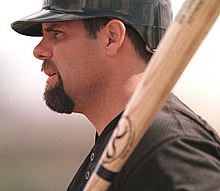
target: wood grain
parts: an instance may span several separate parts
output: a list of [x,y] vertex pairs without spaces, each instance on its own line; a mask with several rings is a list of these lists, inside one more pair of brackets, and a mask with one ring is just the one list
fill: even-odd
[[187,0],[182,6],[173,23],[171,24],[159,45],[157,51],[153,56],[149,62],[142,80],[139,84],[135,92],[131,98],[125,110],[121,119],[109,141],[100,159],[96,168],[83,191],[102,191],[107,190],[112,183],[103,179],[102,174],[97,175],[101,167],[115,173],[119,172],[143,136],[169,96],[172,89],[188,64],[191,58],[197,49],[207,33],[219,15],[220,11],[220,0]]

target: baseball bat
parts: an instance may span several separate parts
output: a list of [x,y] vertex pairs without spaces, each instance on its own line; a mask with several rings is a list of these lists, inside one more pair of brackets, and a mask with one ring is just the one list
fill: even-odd
[[170,92],[188,64],[191,58],[218,16],[220,12],[220,0],[186,0],[180,10],[175,19],[169,27],[167,31],[158,46],[157,52],[152,57],[147,66],[142,79],[138,85],[128,104],[103,153],[95,169],[85,187],[83,191],[105,191],[110,187],[115,175],[117,175],[143,136],[147,131],[154,119],[156,115],[161,109],[170,94]]

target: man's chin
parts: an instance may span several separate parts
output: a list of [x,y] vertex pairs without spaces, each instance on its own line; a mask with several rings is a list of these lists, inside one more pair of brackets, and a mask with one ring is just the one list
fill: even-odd
[[50,108],[49,109],[55,112],[62,114],[71,114],[73,111],[72,107],[70,105],[66,106],[68,105],[64,106],[62,104],[62,106],[57,104],[52,101],[48,100],[45,100],[46,105]]
[[44,94],[44,99],[47,106],[52,110],[58,113],[72,114],[74,108],[74,104],[70,97],[66,94],[64,90],[61,82],[59,83],[58,83],[52,87],[47,87]]

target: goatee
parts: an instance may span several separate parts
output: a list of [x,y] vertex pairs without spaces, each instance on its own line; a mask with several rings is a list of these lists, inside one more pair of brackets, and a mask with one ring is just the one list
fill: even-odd
[[[69,114],[73,112],[74,104],[73,102],[67,94],[65,93],[62,80],[61,77],[58,72],[56,74],[58,78],[58,80],[56,84],[52,87],[48,88],[44,93],[44,97],[43,95],[46,104],[50,109],[59,113],[64,113]],[[55,67],[55,66],[52,62],[48,61],[43,62],[42,71],[44,67],[48,67],[49,65]]]

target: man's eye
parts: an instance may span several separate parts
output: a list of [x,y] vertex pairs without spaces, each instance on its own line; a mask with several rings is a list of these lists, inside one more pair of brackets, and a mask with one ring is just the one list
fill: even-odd
[[57,31],[53,31],[53,36],[57,38],[58,37],[63,34],[62,31],[61,31],[55,30]]

